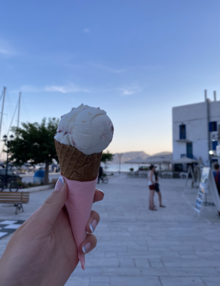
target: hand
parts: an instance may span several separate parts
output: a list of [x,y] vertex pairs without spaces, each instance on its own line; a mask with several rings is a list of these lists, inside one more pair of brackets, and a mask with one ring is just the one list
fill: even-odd
[[[67,196],[67,187],[65,182],[60,190],[53,192],[49,198],[44,203],[29,219],[18,228],[11,238],[0,260],[0,286],[46,286],[50,285],[57,286],[63,286],[78,264],[77,249],[72,233],[67,212],[64,206]],[[100,218],[98,212],[92,211],[86,227],[87,237],[80,247],[79,251],[83,252],[82,247],[86,245],[91,247],[85,252],[87,253],[95,248],[97,241],[95,236],[91,234],[90,223],[95,220],[98,224]],[[96,190],[94,198],[94,202],[102,200],[104,195],[101,191]]]

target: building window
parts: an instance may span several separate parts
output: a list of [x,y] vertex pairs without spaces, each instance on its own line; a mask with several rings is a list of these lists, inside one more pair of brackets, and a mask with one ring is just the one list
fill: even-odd
[[215,151],[216,151],[216,147],[218,146],[218,141],[216,140],[217,141],[212,141],[212,150]]
[[214,122],[209,122],[209,132],[217,131],[217,122],[215,121],[216,122],[212,121]]
[[179,136],[180,140],[185,139],[186,139],[186,125],[182,124],[179,126]]

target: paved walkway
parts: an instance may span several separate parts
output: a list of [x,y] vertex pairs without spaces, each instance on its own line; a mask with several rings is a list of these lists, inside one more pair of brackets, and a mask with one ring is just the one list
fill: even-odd
[[[99,185],[105,192],[105,201],[94,204],[94,209],[100,213],[101,220],[96,232],[98,240],[97,248],[86,257],[86,270],[82,271],[79,266],[66,284],[66,286],[159,286],[215,286],[220,285],[220,219],[217,215],[215,207],[203,207],[200,217],[196,218],[193,208],[198,189],[186,189],[184,186],[185,180],[173,180],[167,179],[161,180],[161,185],[165,209],[160,209],[156,212],[148,211],[148,193],[146,179],[128,178],[124,175],[111,177],[109,185]],[[30,202],[25,208],[25,213],[14,216],[14,208],[8,207],[0,207],[0,219],[25,219],[40,206],[51,191],[32,193]],[[2,253],[9,238],[0,240],[0,254]],[[157,194],[154,199],[158,206]]]

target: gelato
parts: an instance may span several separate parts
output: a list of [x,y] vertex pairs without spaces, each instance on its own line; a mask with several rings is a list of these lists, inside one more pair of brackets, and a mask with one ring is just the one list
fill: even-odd
[[114,128],[112,123],[109,117],[107,116],[105,111],[100,109],[81,104],[79,107],[73,109],[68,113],[62,116],[58,126],[57,135],[56,133],[55,139],[62,144],[66,145],[70,145],[76,147],[80,151],[86,155],[89,155],[102,152],[108,146],[112,140]]

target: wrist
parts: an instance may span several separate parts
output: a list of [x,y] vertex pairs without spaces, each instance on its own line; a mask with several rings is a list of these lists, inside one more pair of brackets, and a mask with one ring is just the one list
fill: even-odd
[[0,285],[3,286],[13,285],[13,281],[10,281],[12,280],[8,277],[11,275],[7,275],[7,271],[0,271]]

